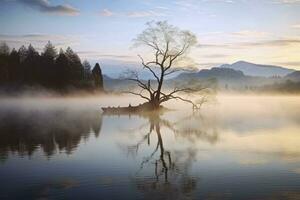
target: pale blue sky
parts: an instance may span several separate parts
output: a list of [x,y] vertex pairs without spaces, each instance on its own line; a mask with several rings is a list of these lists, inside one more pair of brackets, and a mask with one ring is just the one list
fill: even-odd
[[184,29],[188,29],[197,35],[200,45],[192,50],[191,56],[200,68],[210,67],[222,63],[229,63],[242,60],[266,64],[277,64],[293,68],[300,69],[300,0],[177,0],[171,1],[161,0],[27,0],[0,0],[0,41],[6,41],[12,47],[18,47],[22,44],[27,44],[31,43],[40,50],[49,39],[59,48],[70,46],[78,52],[82,58],[86,58],[90,60],[114,60],[135,62],[139,61],[136,50],[129,49],[133,38],[145,28],[145,22],[153,20],[167,20],[172,24]]

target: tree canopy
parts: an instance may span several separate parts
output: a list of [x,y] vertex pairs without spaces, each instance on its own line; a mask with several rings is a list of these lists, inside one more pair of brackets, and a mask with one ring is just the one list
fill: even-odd
[[[197,44],[197,37],[191,32],[186,30],[182,30],[164,21],[153,22],[155,21],[146,23],[147,28],[134,39],[134,47],[143,47],[150,50],[150,55],[143,56],[139,55],[143,69],[148,71],[153,75],[154,82],[150,79],[146,81],[139,78],[138,73],[132,72],[128,77],[129,80],[136,82],[141,89],[139,92],[128,91],[128,93],[139,96],[148,101],[148,105],[153,109],[159,108],[161,104],[172,99],[181,100],[190,103],[195,107],[197,107],[197,103],[193,102],[192,100],[184,98],[177,93],[197,93],[202,92],[207,89],[207,87],[199,84],[181,85],[174,86],[173,91],[164,91],[163,88],[165,79],[172,74],[179,71],[188,69],[185,67],[179,67],[175,64],[186,57],[192,47]],[[149,59],[145,59],[146,56]]]

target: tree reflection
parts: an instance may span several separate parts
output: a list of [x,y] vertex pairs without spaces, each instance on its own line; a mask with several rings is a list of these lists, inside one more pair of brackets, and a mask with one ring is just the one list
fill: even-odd
[[34,110],[19,112],[9,111],[1,112],[0,117],[0,158],[2,161],[6,159],[9,153],[17,153],[22,156],[26,155],[31,156],[36,150],[41,149],[49,157],[58,151],[64,151],[68,154],[71,154],[77,147],[81,140],[89,137],[90,133],[94,133],[95,137],[98,137],[100,133],[102,125],[102,115],[97,111],[79,111],[64,109],[57,110]]
[[[142,116],[148,118],[148,123],[136,129],[139,133],[146,126],[150,127],[148,132],[138,141],[135,144],[127,146],[129,152],[133,152],[136,156],[140,150],[142,146],[146,148],[144,144],[146,143],[148,147],[153,148],[151,152],[148,156],[144,156],[141,162],[139,171],[134,179],[134,182],[139,190],[143,192],[145,199],[187,199],[191,198],[196,188],[199,178],[190,174],[193,162],[196,161],[197,153],[198,151],[196,145],[190,143],[198,140],[202,140],[211,144],[215,144],[218,140],[218,134],[213,122],[210,127],[200,113],[193,113],[192,115],[185,117],[173,122],[161,118],[160,114],[155,112]],[[171,132],[175,137],[177,142],[189,141],[189,145],[182,150],[168,149],[164,144],[164,135],[162,131]],[[144,178],[140,177],[144,170],[145,171],[153,170],[152,176]],[[151,141],[154,137],[156,141]],[[195,123],[192,127],[193,120]]]

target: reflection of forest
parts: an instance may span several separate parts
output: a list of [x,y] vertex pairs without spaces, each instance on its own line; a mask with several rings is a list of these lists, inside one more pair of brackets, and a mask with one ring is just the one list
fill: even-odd
[[64,109],[62,110],[45,110],[37,111],[35,110],[19,112],[10,111],[0,112],[0,156],[2,160],[6,159],[9,152],[17,153],[22,156],[25,155],[32,155],[37,149],[41,148],[48,157],[59,151],[64,151],[68,154],[75,150],[81,139],[87,138],[92,131],[97,138],[100,133],[102,124],[102,117],[100,111],[77,111]]
[[[214,123],[198,114],[194,114],[176,121],[170,121],[162,118],[158,113],[141,116],[147,119],[147,123],[137,129],[141,134],[142,130],[147,130],[140,140],[132,145],[127,146],[129,151],[133,151],[139,153],[139,149],[144,148],[152,148],[150,154],[144,154],[143,159],[140,164],[140,170],[137,175],[132,181],[143,194],[145,198],[156,199],[184,199],[193,195],[197,185],[199,178],[194,176],[190,173],[193,164],[196,160],[198,151],[197,146],[192,143],[200,140],[214,145],[219,139]],[[69,155],[76,149],[81,140],[88,138],[92,132],[97,138],[100,133],[102,125],[102,114],[98,111],[89,111],[61,109],[59,110],[46,110],[38,111],[34,110],[19,112],[1,112],[0,117],[0,152],[1,160],[6,160],[10,152],[17,153],[22,156],[26,155],[31,156],[36,150],[41,149],[48,157],[60,151],[64,151]],[[170,149],[164,142],[166,129],[173,134],[177,142],[188,141],[189,145],[179,150]],[[152,175],[145,178],[139,178],[139,174],[149,168]]]
[[[191,199],[196,188],[199,178],[195,177],[190,174],[193,162],[195,162],[198,150],[196,146],[192,142],[199,139],[214,145],[218,140],[218,134],[214,125],[214,123],[209,123],[199,114],[195,113],[190,116],[181,119],[175,122],[171,122],[162,118],[157,114],[150,114],[148,117],[150,130],[144,135],[142,135],[142,139],[135,144],[128,146],[128,150],[138,152],[142,147],[155,147],[148,156],[144,156],[140,166],[140,170],[138,174],[142,172],[146,168],[150,168],[154,171],[152,176],[148,176],[145,178],[136,177],[134,181],[138,188],[144,195],[145,199]],[[176,151],[167,149],[164,145],[164,135],[161,130],[169,129],[174,135],[179,143],[183,140],[187,140],[191,143],[188,147]],[[154,138],[158,139],[151,142],[151,134],[155,134]],[[149,146],[143,146],[144,142]],[[140,131],[141,127],[136,130]],[[163,127],[167,129],[160,129]],[[156,144],[150,144],[153,142]]]

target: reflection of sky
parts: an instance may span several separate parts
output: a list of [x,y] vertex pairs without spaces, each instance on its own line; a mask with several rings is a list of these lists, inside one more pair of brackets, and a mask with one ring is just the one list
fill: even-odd
[[[197,180],[196,188],[193,193],[199,198],[212,196],[234,198],[238,199],[246,196],[255,197],[279,193],[299,191],[300,181],[299,169],[300,165],[300,141],[298,117],[299,97],[263,97],[221,96],[215,108],[208,107],[204,109],[202,114],[189,117],[189,113],[185,110],[172,111],[160,117],[168,122],[173,131],[161,122],[161,132],[165,151],[169,151],[181,172]],[[148,162],[141,171],[139,166],[143,160],[152,153],[156,146],[157,135],[154,130],[150,137],[150,144],[143,142],[136,153],[128,151],[128,147],[134,146],[149,132],[150,126],[148,119],[134,116],[104,116],[100,135],[96,137],[92,133],[88,138],[82,139],[76,149],[69,155],[57,152],[49,158],[43,156],[43,152],[37,151],[29,158],[10,154],[7,160],[0,164],[0,175],[2,180],[0,198],[4,191],[10,191],[14,194],[25,194],[29,196],[33,193],[39,197],[43,197],[67,194],[73,199],[85,197],[95,198],[100,196],[108,198],[118,198],[129,196],[139,199],[143,191],[137,189],[136,183],[141,184],[151,183],[154,179],[154,162]],[[92,110],[96,100],[87,100],[75,99],[67,106],[77,105],[83,105]],[[65,115],[68,117],[85,120],[86,116],[76,109],[73,115]],[[170,182],[178,185],[176,173],[170,173]],[[198,134],[191,134],[183,130],[187,127],[198,130]],[[208,139],[216,130],[217,136],[216,141]],[[233,107],[229,104],[237,101],[241,102]],[[277,119],[285,118],[280,124],[276,124]],[[245,127],[241,132],[240,120]],[[265,127],[261,126],[261,122],[268,122]],[[159,158],[159,151],[153,158]],[[53,99],[56,103],[63,100]],[[31,104],[29,110],[35,107]],[[44,102],[49,105],[49,100]],[[44,106],[42,101],[39,106]],[[140,184],[139,189],[144,188]],[[66,123],[71,121],[65,119]],[[90,115],[88,119],[92,120]]]
[[34,1],[18,0],[14,1],[0,1],[0,40],[6,40],[12,47],[18,47],[23,43],[33,43],[40,51],[48,40],[52,40],[57,47],[65,47],[69,45],[79,52],[80,56],[92,60],[99,60],[108,59],[137,62],[136,50],[129,50],[132,40],[144,27],[145,22],[153,20],[167,20],[171,23],[182,28],[192,30],[198,37],[201,46],[194,49],[192,56],[200,68],[228,62],[234,62],[238,60],[245,60],[259,63],[272,64],[278,64],[294,68],[300,69],[300,61],[298,56],[300,39],[299,34],[299,1],[275,0],[254,0],[250,1],[240,0],[199,0],[175,1],[159,0],[147,0],[113,1],[105,0],[93,1],[89,0],[84,2],[79,0],[69,1],[56,0]]

